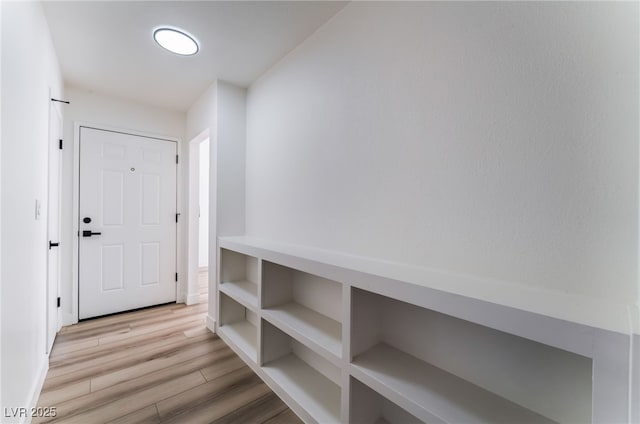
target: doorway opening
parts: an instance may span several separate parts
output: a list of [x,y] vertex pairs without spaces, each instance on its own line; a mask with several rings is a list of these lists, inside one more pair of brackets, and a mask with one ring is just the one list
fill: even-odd
[[210,227],[212,212],[210,195],[211,191],[211,145],[208,131],[205,131],[190,142],[189,149],[189,209],[188,280],[186,300],[187,305],[199,303],[205,304],[209,303],[210,282],[215,280],[215,245],[210,245],[212,231]]

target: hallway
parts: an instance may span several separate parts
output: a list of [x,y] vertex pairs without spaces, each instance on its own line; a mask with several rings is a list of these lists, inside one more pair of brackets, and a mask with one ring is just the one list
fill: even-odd
[[215,335],[204,326],[207,307],[206,271],[200,275],[201,304],[190,306],[172,304],[88,321],[65,328],[58,335],[51,355],[50,366],[38,406],[56,408],[57,417],[34,419],[33,423],[217,423],[248,422],[269,424],[299,422],[297,418],[275,394]]

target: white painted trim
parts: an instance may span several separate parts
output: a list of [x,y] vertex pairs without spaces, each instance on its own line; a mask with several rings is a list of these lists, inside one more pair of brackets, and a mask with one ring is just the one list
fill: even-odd
[[[3,376],[2,366],[2,362],[0,359],[0,405],[4,405],[3,400],[2,394]],[[1,176],[2,150],[2,113],[0,113],[0,176]],[[0,277],[2,274],[2,253],[1,240],[0,243]],[[0,81],[0,110],[2,107],[2,89],[1,78]],[[0,329],[2,328],[2,309],[1,305],[2,303],[0,300]],[[2,15],[3,3],[4,2],[0,1],[0,22],[2,22]],[[3,337],[0,330],[0,353],[2,351]],[[2,54],[0,54],[0,73],[3,68],[2,65]],[[2,228],[1,221],[2,223],[1,214],[1,210],[0,212],[0,233],[1,235]],[[2,44],[2,30],[0,30],[0,47]],[[2,198],[1,187],[0,189],[0,200]],[[0,188],[1,186],[1,177],[0,178]]]
[[[48,372],[49,366],[49,360],[48,355],[42,355],[43,360],[37,378],[31,391],[31,396],[28,404],[27,411],[30,411],[37,406],[38,401]],[[31,423],[32,417],[28,414],[22,422],[26,424]]]
[[[217,315],[217,296],[220,264],[218,255],[219,249],[217,226],[217,201],[218,173],[218,143],[217,134],[215,131],[210,137],[210,159],[209,169],[210,175],[214,175],[216,180],[214,185],[210,181],[209,192],[209,212],[210,216],[209,229],[208,293],[208,315],[214,317],[210,329],[215,333],[215,318]],[[214,125],[217,127],[217,113]]]
[[207,315],[206,321],[206,325],[209,330],[214,333],[216,333],[216,320],[212,317],[209,315]]
[[[186,298],[181,297],[180,292],[184,293],[187,282],[185,275],[186,275],[183,262],[183,242],[183,220],[178,219],[176,230],[176,272],[178,272],[178,280],[176,283],[176,301],[179,303],[186,303]],[[179,156],[176,171],[176,212],[182,217],[184,204],[183,197],[183,190],[182,186],[183,182],[182,170],[184,158],[183,151],[182,152],[183,144],[181,138],[176,138],[176,152]]]
[[[58,209],[57,214],[58,218],[57,223],[58,243],[62,236],[62,166],[63,158],[61,150],[55,146],[55,141],[53,140],[52,127],[53,119],[58,119],[58,134],[54,137],[61,140],[63,136],[64,118],[60,103],[50,102],[48,123],[47,164],[47,191],[46,196],[47,200],[46,223],[46,237],[45,246],[46,268],[45,312],[45,353],[50,355],[50,344],[52,348],[55,339],[49,343],[49,328],[50,308],[52,307],[50,288],[50,252],[51,248],[46,243],[57,240],[51,240],[50,216],[51,214],[51,186],[50,188],[52,178],[51,159],[53,154],[58,155],[58,174],[57,178],[58,184],[57,190],[58,198],[57,205]],[[60,248],[58,248],[57,262],[58,261],[56,281],[56,289],[55,298],[60,296],[62,257]],[[57,306],[56,317],[56,335],[62,327],[62,319],[61,308]],[[53,97],[52,90],[49,86],[49,98]]]
[[[198,202],[191,198],[189,190],[186,195],[188,215],[185,218],[187,223],[186,252],[185,269],[186,267],[186,285],[185,296],[188,305],[199,302],[199,294],[197,290],[198,284],[198,273],[200,270],[198,264],[199,247],[196,243],[194,250],[192,244],[191,235],[199,235],[199,221],[197,212],[195,208]],[[211,147],[212,143],[210,136],[210,130],[208,127],[188,142],[189,158],[189,165],[187,173],[187,182],[190,189],[195,187],[195,193],[200,191],[196,189],[199,187],[199,148],[201,143],[208,139]],[[188,302],[194,298],[198,300],[192,303]],[[210,165],[209,179],[211,180],[211,167]],[[211,195],[210,197],[209,208],[211,208]]]
[[[83,121],[74,121],[74,134],[73,141],[74,145],[73,174],[73,238],[72,293],[72,315],[64,314],[65,320],[64,325],[77,324],[79,319],[78,303],[79,281],[78,263],[79,233],[79,172],[80,166],[79,135],[80,127],[89,127],[109,131],[120,132],[137,136],[156,138],[176,142],[176,150],[178,155],[182,156],[182,138],[152,133]],[[182,255],[182,219],[177,222],[176,245],[176,271],[179,277],[176,286],[176,301],[183,304],[187,298],[181,295],[184,291],[185,282]],[[183,181],[182,172],[182,157],[178,162],[176,172],[176,207],[177,213],[181,214],[183,203],[182,185]],[[67,321],[70,317],[71,321]]]
[[186,300],[186,305],[191,305],[198,304],[200,295],[197,293],[193,294],[188,294]]
[[[80,163],[79,140],[79,135],[80,127],[85,123],[79,122],[74,122],[74,132],[73,141],[74,145],[73,154],[73,167],[72,171],[73,181],[72,195],[73,203],[72,207],[73,217],[73,236],[72,259],[72,295],[71,322],[65,320],[64,325],[77,324],[79,315],[78,304],[79,282],[79,275],[78,271],[79,267],[78,256],[79,240],[78,236],[79,228],[79,175]],[[64,317],[70,317],[66,313]]]
[[77,319],[74,320],[74,314],[72,313],[63,313],[62,316],[62,325],[64,326],[71,325],[77,323]]

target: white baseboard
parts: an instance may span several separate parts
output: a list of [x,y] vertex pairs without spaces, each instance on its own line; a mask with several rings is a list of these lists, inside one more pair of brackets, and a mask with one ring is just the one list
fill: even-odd
[[70,325],[77,324],[77,320],[75,320],[75,318],[72,313],[63,313],[62,316],[62,326],[66,326]]
[[186,303],[186,305],[191,305],[200,303],[200,297],[199,293],[194,293],[196,294],[191,294],[187,296]]
[[176,296],[176,303],[182,303],[186,304],[186,301],[187,297],[186,290],[182,291],[183,290],[179,290]]
[[215,319],[208,315],[207,316],[206,321],[206,325],[209,330],[214,333],[215,333],[215,326],[216,322]]
[[[40,369],[33,386],[31,392],[30,400],[27,409],[29,411],[36,407],[39,399],[42,388],[48,372],[49,366],[49,359],[47,355],[42,355],[43,360]],[[30,424],[32,419],[29,413],[22,423]]]

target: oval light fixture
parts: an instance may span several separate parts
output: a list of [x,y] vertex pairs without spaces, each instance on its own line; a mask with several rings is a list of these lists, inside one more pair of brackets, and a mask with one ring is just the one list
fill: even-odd
[[193,37],[182,31],[174,28],[164,27],[154,29],[153,36],[154,40],[163,48],[173,53],[187,56],[196,54],[199,50],[199,45]]

